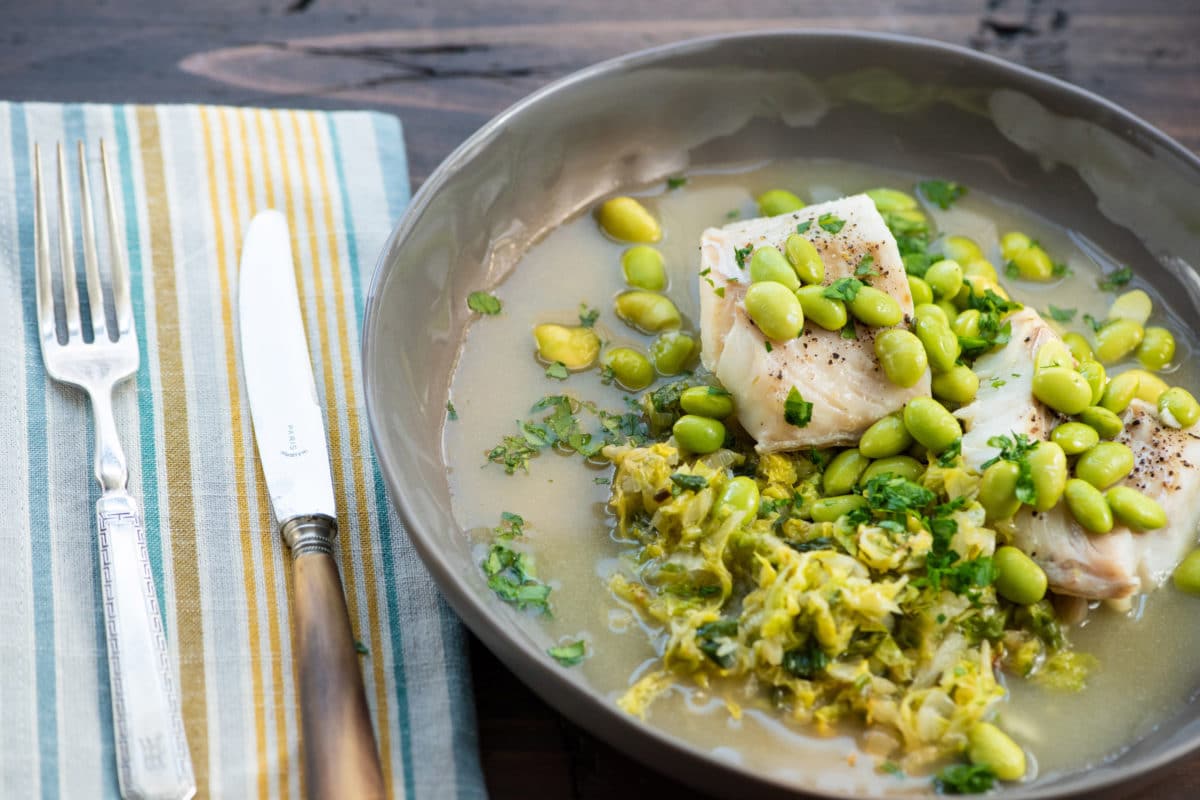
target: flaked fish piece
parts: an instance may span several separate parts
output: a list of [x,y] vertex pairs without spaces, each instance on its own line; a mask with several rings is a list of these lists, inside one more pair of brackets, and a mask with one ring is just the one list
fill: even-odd
[[[784,251],[786,238],[807,222],[806,236],[812,241],[825,263],[825,285],[853,275],[866,256],[871,256],[870,270],[878,274],[862,277],[870,285],[891,295],[900,304],[906,325],[911,321],[913,303],[901,257],[894,238],[868,196],[856,195],[778,216],[739,222],[703,233],[701,248],[701,302],[702,362],[734,396],[739,423],[755,439],[758,452],[855,444],[867,426],[902,407],[912,397],[931,395],[928,371],[913,387],[903,388],[889,382],[874,354],[875,329],[857,325],[857,339],[843,338],[839,331],[828,331],[807,320],[802,335],[787,342],[769,342],[749,318],[742,303],[749,280],[748,269],[738,266],[736,251],[771,245]],[[804,428],[789,424],[785,418],[785,400],[794,386],[813,407],[812,419]],[[836,232],[826,229],[837,227],[836,220],[844,223]]]
[[[1092,599],[1116,599],[1151,590],[1165,581],[1196,539],[1200,518],[1200,505],[1193,501],[1200,489],[1200,425],[1184,431],[1164,425],[1150,404],[1135,399],[1122,415],[1125,429],[1115,440],[1131,447],[1135,457],[1135,469],[1121,482],[1154,498],[1166,510],[1168,525],[1159,530],[1137,533],[1119,524],[1108,534],[1090,534],[1082,528],[1062,503],[1045,513],[1026,506],[1014,517],[1011,543],[1032,557],[1045,570],[1051,589],[1058,593]],[[967,466],[977,470],[998,451],[986,443],[993,436],[1020,433],[1042,441],[1062,418],[1033,397],[1031,387],[1034,359],[1038,347],[1059,336],[1030,308],[1012,315],[1012,336],[1007,346],[979,358],[974,365],[982,386],[975,402],[956,412],[968,429],[963,438],[963,456]]]

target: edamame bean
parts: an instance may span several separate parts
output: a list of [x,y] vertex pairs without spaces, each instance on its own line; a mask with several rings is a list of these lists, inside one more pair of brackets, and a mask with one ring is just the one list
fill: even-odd
[[1105,497],[1116,520],[1137,532],[1152,530],[1164,527],[1167,522],[1165,511],[1155,500],[1131,487],[1117,485],[1106,492]]
[[609,370],[620,386],[630,391],[638,391],[647,387],[653,382],[655,375],[654,369],[647,358],[641,353],[631,348],[619,347],[607,351],[601,359],[602,366]]
[[1164,392],[1160,397],[1157,404],[1160,419],[1163,423],[1172,427],[1189,428],[1196,424],[1200,419],[1200,404],[1192,394],[1179,387],[1173,387]]
[[1078,368],[1078,372],[1083,375],[1091,390],[1091,404],[1096,406],[1102,396],[1107,379],[1105,369],[1097,360],[1082,361]]
[[848,317],[845,305],[842,301],[824,296],[826,287],[819,285],[810,285],[802,287],[796,291],[796,296],[800,303],[805,317],[826,330],[839,330],[846,325]]
[[925,466],[914,458],[906,455],[897,455],[871,462],[860,478],[859,484],[863,486],[874,477],[885,474],[891,474],[915,482],[919,480],[925,470]]
[[960,310],[956,304],[958,301],[940,300],[934,303],[937,307],[941,309],[948,320],[956,318],[956,317]]
[[1138,288],[1119,295],[1113,302],[1107,314],[1107,319],[1112,320],[1122,319],[1134,321],[1140,326],[1144,326],[1152,313],[1153,307],[1152,300],[1146,292]]
[[1077,478],[1084,480],[1100,490],[1106,489],[1128,475],[1134,465],[1134,456],[1132,450],[1124,444],[1116,442],[1106,441],[1098,444],[1081,455],[1075,465],[1075,474]]
[[918,305],[914,307],[914,317],[928,316],[933,317],[941,324],[948,325],[950,319],[955,318],[947,315],[945,309],[935,303],[928,303]]
[[1010,261],[1015,267],[1020,278],[1026,280],[1042,282],[1048,280],[1053,277],[1054,265],[1048,254],[1039,246],[1034,245],[1013,255]]
[[1024,752],[1018,744],[996,726],[986,722],[977,722],[968,733],[968,757],[972,764],[988,766],[999,779],[1007,781],[1017,781],[1026,773],[1026,760]]
[[1187,593],[1200,595],[1200,548],[1190,553],[1179,565],[1174,572],[1173,581],[1176,588]]
[[839,496],[822,498],[814,502],[809,509],[810,515],[814,522],[834,522],[844,515],[863,507],[867,504],[867,499],[860,495],[849,494]]
[[1136,351],[1136,355],[1140,363],[1149,370],[1161,370],[1170,364],[1175,355],[1176,345],[1175,339],[1169,330],[1156,326],[1152,326],[1145,329],[1143,340]]
[[734,513],[741,513],[748,516],[752,521],[757,515],[760,499],[760,492],[754,480],[746,476],[738,476],[729,481],[721,492],[714,506],[715,515],[719,518],[725,518]]
[[703,454],[714,452],[722,446],[726,434],[724,425],[718,420],[691,414],[687,414],[680,417],[673,425],[672,431],[678,444],[685,449],[694,453]]
[[803,327],[804,319],[802,307],[799,300],[793,292],[781,284],[773,282],[752,283],[747,289],[744,300],[746,310],[751,319],[766,337],[779,341],[786,341],[798,336]]
[[1077,522],[1086,530],[1092,533],[1101,534],[1110,532],[1114,524],[1112,512],[1103,493],[1091,484],[1079,478],[1072,478],[1067,483],[1064,493],[1065,502]]
[[916,441],[925,447],[933,454],[939,454],[961,437],[961,429],[958,422],[950,412],[938,402],[930,398],[918,397],[909,401],[904,408],[903,415],[905,426]]
[[886,376],[895,385],[907,388],[916,384],[926,372],[928,365],[926,351],[920,340],[910,332],[900,329],[889,329],[879,333],[875,338],[874,351]]
[[956,296],[963,286],[963,270],[959,263],[948,259],[944,259],[931,265],[925,274],[924,278],[938,298],[952,299]]
[[785,243],[785,250],[787,258],[801,281],[806,284],[820,284],[824,281],[825,267],[822,259],[814,244],[801,234],[790,234]]
[[800,284],[795,272],[789,262],[777,248],[767,245],[755,250],[750,262],[750,277],[753,282],[772,281],[779,283],[794,291],[798,288]]
[[936,309],[935,306],[922,306],[923,312],[915,312],[914,331],[926,351],[928,363],[937,371],[945,372],[953,368],[961,350],[957,337],[949,327],[942,312],[937,308],[936,315],[925,309]]
[[1118,415],[1124,411],[1136,395],[1139,379],[1137,375],[1127,372],[1115,376],[1109,380],[1103,392],[1098,405]]
[[993,564],[996,570],[995,586],[998,593],[1012,602],[1022,605],[1030,605],[1039,601],[1045,596],[1048,584],[1046,573],[1027,555],[1016,547],[1002,546],[993,554]]
[[1115,363],[1136,350],[1144,338],[1144,331],[1141,324],[1133,320],[1120,318],[1109,322],[1095,332],[1095,345],[1094,350],[1097,360],[1105,364]]
[[849,302],[849,310],[858,320],[871,327],[885,327],[895,325],[901,321],[903,314],[898,302],[888,294],[871,286],[862,286],[854,299]]
[[665,376],[676,375],[684,371],[695,350],[695,340],[690,336],[679,331],[666,331],[659,335],[650,347],[650,356],[658,373]]
[[757,198],[757,202],[761,216],[775,216],[804,208],[805,204],[798,196],[789,191],[781,189],[774,189],[764,193]]
[[976,397],[979,387],[979,379],[972,369],[964,365],[954,365],[949,370],[932,375],[932,391],[935,397],[941,400],[951,402],[961,406],[972,402]]
[[976,259],[983,259],[983,254],[976,242],[966,236],[948,236],[940,243],[938,250],[944,258],[964,265]]
[[[964,290],[976,298],[984,298],[989,290],[1006,301],[1010,299],[1006,290],[999,284],[998,280],[990,279],[982,276],[974,277],[964,277]],[[967,297],[961,290],[955,301],[961,299],[965,304]]]
[[858,484],[860,478],[869,465],[871,460],[861,454],[858,449],[849,449],[841,452],[830,461],[825,470],[822,477],[822,487],[825,495],[832,496],[847,494]]
[[953,323],[953,329],[956,335],[966,337],[978,337],[980,333],[980,321],[982,317],[982,313],[976,309],[967,309],[957,314]]
[[888,225],[901,236],[915,231],[928,231],[928,218],[920,209],[912,208],[894,211],[889,214]]
[[643,290],[631,290],[619,294],[615,300],[615,311],[618,317],[628,324],[646,333],[652,333],[679,327],[682,321],[681,315],[673,302],[666,296]]
[[997,271],[990,261],[983,258],[978,258],[965,263],[963,267],[964,273],[964,280],[968,278],[982,278],[990,281],[994,283],[998,282],[999,278]]
[[873,202],[878,210],[882,213],[899,211],[917,208],[917,201],[915,197],[904,192],[889,188],[876,188],[864,192]]
[[1120,417],[1108,410],[1098,406],[1089,406],[1077,415],[1079,422],[1093,428],[1102,439],[1111,439],[1120,434],[1124,426],[1123,422]]
[[1033,243],[1029,236],[1019,232],[1013,231],[1004,234],[1001,238],[1000,243],[1002,256],[1006,260],[1012,260],[1017,254],[1030,248]]
[[987,523],[1010,519],[1021,508],[1021,502],[1016,496],[1015,490],[1019,476],[1019,466],[1013,462],[1002,460],[996,462],[985,469],[981,479],[978,500],[985,510]]
[[666,286],[667,282],[663,256],[657,249],[648,245],[635,245],[624,252],[621,259],[624,278],[628,285],[635,288],[661,292]]
[[1043,441],[1027,456],[1031,471],[1036,497],[1033,506],[1037,511],[1047,511],[1054,507],[1061,498],[1069,475],[1066,456],[1061,447],[1052,441]]
[[622,196],[609,199],[600,206],[597,214],[599,224],[606,233],[614,239],[631,242],[652,243],[661,240],[661,229],[659,223],[639,201],[631,197]]
[[923,279],[914,275],[908,275],[907,279],[912,297],[913,305],[915,306],[926,303],[932,303],[934,299],[932,290],[928,283]]
[[734,412],[734,402],[732,396],[728,391],[716,386],[693,386],[683,391],[680,396],[680,406],[686,413],[716,419],[725,419]]
[[1035,355],[1035,371],[1050,367],[1065,367],[1074,370],[1074,359],[1069,349],[1063,341],[1052,339],[1039,347]]
[[1128,371],[1131,374],[1136,374],[1139,380],[1137,398],[1156,406],[1160,397],[1169,387],[1160,377],[1143,369],[1133,369]]
[[568,369],[575,370],[584,369],[592,364],[599,354],[601,343],[599,337],[594,330],[580,326],[572,327],[547,323],[535,327],[534,332],[538,354],[543,361],[550,362],[562,362]]
[[1094,356],[1090,345],[1085,338],[1081,334],[1074,332],[1068,332],[1062,338],[1064,343],[1070,351],[1074,359],[1081,364],[1086,361],[1093,360]]
[[1057,426],[1051,433],[1051,440],[1058,444],[1068,456],[1077,455],[1085,452],[1096,446],[1099,442],[1099,435],[1095,429],[1080,422],[1067,422]]
[[913,439],[905,427],[900,414],[891,414],[878,420],[865,430],[858,443],[858,449],[865,456],[872,459],[883,459],[901,454],[911,446]]
[[1032,390],[1035,397],[1049,407],[1064,414],[1071,415],[1077,414],[1089,406],[1091,399],[1091,389],[1083,375],[1069,367],[1059,366],[1046,367],[1035,373],[1032,382]]

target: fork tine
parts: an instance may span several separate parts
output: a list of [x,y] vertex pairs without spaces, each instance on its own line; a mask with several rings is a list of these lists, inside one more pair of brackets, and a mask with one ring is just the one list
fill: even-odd
[[34,143],[35,215],[35,238],[37,311],[40,336],[44,343],[57,341],[51,267],[51,262],[47,211],[39,145]]
[[60,257],[63,283],[64,305],[68,342],[81,337],[80,309],[76,282],[75,263],[75,256],[73,244],[73,231],[63,148],[60,141],[57,146]]
[[133,314],[131,305],[129,263],[124,248],[124,240],[118,219],[116,194],[113,185],[106,142],[101,139],[100,146],[103,179],[105,184],[106,213],[109,230],[112,285],[117,329],[117,335],[124,336],[133,331]]
[[94,340],[102,340],[107,338],[104,301],[99,271],[93,209],[84,144],[81,140],[77,144],[79,167],[82,237],[85,266],[86,283]]

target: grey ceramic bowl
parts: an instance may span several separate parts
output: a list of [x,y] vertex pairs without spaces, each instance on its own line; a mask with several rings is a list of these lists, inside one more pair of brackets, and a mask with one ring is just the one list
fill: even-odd
[[[829,156],[951,177],[1071,227],[1138,271],[1195,322],[1200,283],[1191,266],[1200,262],[1200,161],[1162,133],[1105,100],[1053,79],[955,46],[894,36],[776,31],[688,41],[619,58],[571,75],[529,97],[492,121],[456,150],[422,186],[379,260],[368,301],[363,352],[368,408],[376,452],[410,538],[451,605],[480,639],[532,688],[569,717],[621,749],[704,790],[733,796],[787,794],[797,789],[747,774],[624,714],[573,671],[561,669],[544,656],[546,640],[537,627],[496,600],[485,586],[467,538],[452,518],[440,433],[451,374],[469,315],[463,299],[471,289],[496,284],[541,235],[616,190],[644,185],[689,169],[791,156]],[[1045,798],[1092,790],[1156,768],[1200,745],[1200,718],[1193,705],[1115,760],[1078,774],[1007,789],[1006,797]]]

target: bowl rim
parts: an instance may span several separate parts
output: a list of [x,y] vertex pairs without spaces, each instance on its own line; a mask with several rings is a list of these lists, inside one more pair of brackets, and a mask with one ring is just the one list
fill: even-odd
[[[724,782],[749,778],[765,789],[778,793],[852,799],[856,794],[797,786],[776,776],[759,774],[715,757],[690,742],[624,712],[583,679],[553,663],[525,637],[504,635],[497,607],[489,599],[466,588],[448,563],[437,553],[433,540],[407,500],[396,459],[380,446],[380,414],[375,402],[370,364],[374,356],[381,286],[386,277],[388,256],[407,237],[440,188],[478,148],[496,136],[511,119],[550,96],[568,91],[578,84],[631,71],[663,59],[698,52],[729,41],[785,38],[884,44],[911,51],[967,58],[1018,88],[1031,86],[1116,117],[1122,138],[1140,137],[1163,149],[1200,175],[1200,157],[1152,124],[1102,96],[1057,77],[961,45],[905,34],[837,29],[774,28],[707,35],[667,43],[619,55],[579,69],[540,87],[497,114],[461,143],[433,170],[416,192],[379,253],[366,296],[360,350],[367,418],[376,458],[408,538],[445,599],[468,628],[523,682],[558,712],[636,760],[702,790],[705,774],[721,773]],[[1123,784],[1158,769],[1200,748],[1200,735],[1154,752],[1120,773],[1102,773],[1090,779],[1085,773],[1075,785],[1055,787],[1010,785],[1003,795],[1026,800],[1048,800]],[[675,758],[672,763],[651,762],[649,755],[669,751]],[[701,775],[686,769],[687,765],[699,765]],[[640,751],[637,745],[652,745],[652,752]]]

